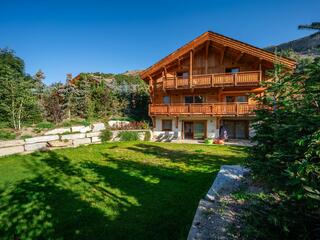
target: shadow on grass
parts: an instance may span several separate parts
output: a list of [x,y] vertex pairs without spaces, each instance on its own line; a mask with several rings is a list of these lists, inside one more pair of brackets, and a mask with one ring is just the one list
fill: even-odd
[[78,162],[63,155],[55,152],[42,153],[32,155],[38,161],[28,160],[27,167],[33,171],[35,177],[21,181],[0,192],[0,239],[11,239],[15,236],[24,239],[185,239],[187,235],[199,199],[205,194],[220,166],[228,161],[236,162],[242,160],[235,157],[207,154],[170,150],[164,147],[139,143],[127,148],[130,150],[146,154],[151,154],[160,158],[165,157],[174,162],[182,162],[191,167],[208,167],[201,170],[184,171],[174,166],[158,166],[147,161],[133,161],[127,156],[123,158],[115,157],[111,154],[102,154],[102,160],[96,161],[89,158],[84,161]]

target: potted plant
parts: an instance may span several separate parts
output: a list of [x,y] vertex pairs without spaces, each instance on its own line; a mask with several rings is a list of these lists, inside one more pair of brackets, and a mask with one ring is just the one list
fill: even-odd
[[207,138],[205,140],[205,144],[213,144],[213,139]]

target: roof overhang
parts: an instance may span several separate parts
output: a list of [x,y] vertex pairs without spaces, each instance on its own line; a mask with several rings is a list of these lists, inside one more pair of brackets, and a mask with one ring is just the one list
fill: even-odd
[[150,76],[157,72],[169,64],[173,61],[180,58],[198,46],[208,41],[211,41],[219,44],[239,51],[258,58],[265,61],[272,63],[278,62],[286,67],[293,70],[296,66],[296,61],[288,58],[278,56],[273,53],[267,51],[262,49],[240,41],[230,38],[214,32],[208,31],[198,37],[175,51],[140,73],[140,78],[145,79]]

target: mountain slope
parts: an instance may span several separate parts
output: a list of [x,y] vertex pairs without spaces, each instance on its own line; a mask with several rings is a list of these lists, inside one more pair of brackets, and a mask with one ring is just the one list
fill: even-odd
[[292,50],[302,55],[309,55],[320,56],[320,31],[305,37],[284,43],[281,44],[276,46],[271,46],[264,49],[272,52],[276,51],[275,50],[275,49],[280,50]]

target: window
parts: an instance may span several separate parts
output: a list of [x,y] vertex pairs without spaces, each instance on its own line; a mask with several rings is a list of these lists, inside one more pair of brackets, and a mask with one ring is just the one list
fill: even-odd
[[189,104],[193,103],[193,96],[185,96],[184,100],[186,101],[183,101],[187,104]]
[[204,96],[185,96],[184,99],[184,103],[188,104],[195,103],[203,103],[204,101]]
[[195,96],[194,98],[194,102],[197,103],[203,103],[204,101],[204,97],[202,96]]
[[240,68],[236,67],[234,68],[226,68],[226,73],[235,73],[240,72]]
[[170,96],[164,96],[163,99],[163,104],[170,104]]
[[229,102],[234,102],[235,98],[234,100],[234,96],[227,96],[226,97],[225,96],[226,102],[231,103]]
[[172,131],[172,120],[162,120],[162,130],[165,131]]
[[182,77],[184,79],[188,79],[189,77],[189,73],[187,72],[177,72],[177,76],[180,77]]
[[248,97],[246,96],[237,96],[236,98],[236,102],[248,102]]

